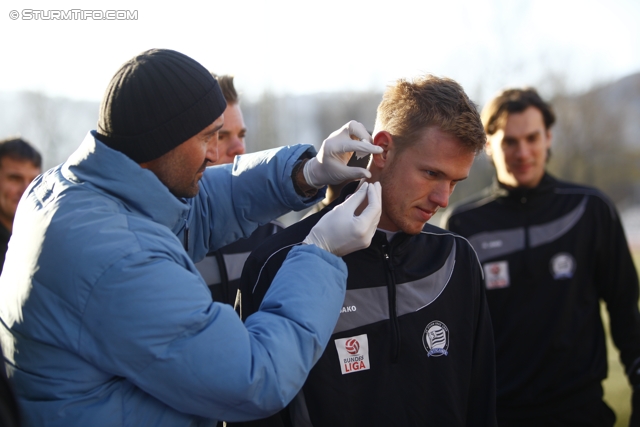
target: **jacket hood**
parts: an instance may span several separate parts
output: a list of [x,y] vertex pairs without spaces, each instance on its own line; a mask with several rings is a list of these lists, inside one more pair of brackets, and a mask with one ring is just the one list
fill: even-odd
[[169,228],[176,234],[184,224],[190,208],[188,203],[175,197],[153,172],[143,168],[123,154],[108,147],[97,139],[95,131],[90,131],[79,147],[61,167],[62,175],[67,179],[78,184],[84,184],[95,187],[109,197],[115,198],[133,212],[137,212]]

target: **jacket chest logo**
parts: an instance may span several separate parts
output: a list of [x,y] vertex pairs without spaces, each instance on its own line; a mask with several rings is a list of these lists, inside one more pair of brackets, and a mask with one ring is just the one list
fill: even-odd
[[554,279],[558,280],[563,279],[568,279],[572,278],[575,270],[576,264],[574,257],[570,254],[565,252],[561,252],[552,257],[550,264],[550,270],[552,275]]
[[357,308],[355,305],[350,305],[348,306],[343,306],[340,312],[341,314],[343,313],[347,313],[356,312]]
[[496,262],[486,263],[483,266],[485,281],[485,285],[487,290],[504,288],[510,286],[509,270],[507,261],[500,261]]
[[504,245],[503,244],[502,240],[493,240],[489,241],[483,241],[481,244],[482,249],[491,249],[500,248]]
[[368,339],[366,334],[335,340],[335,343],[338,355],[340,361],[341,371],[343,375],[370,369],[369,352]]
[[446,325],[439,321],[433,321],[428,324],[423,333],[422,339],[424,347],[428,354],[428,357],[432,357],[448,356],[449,339],[449,331]]

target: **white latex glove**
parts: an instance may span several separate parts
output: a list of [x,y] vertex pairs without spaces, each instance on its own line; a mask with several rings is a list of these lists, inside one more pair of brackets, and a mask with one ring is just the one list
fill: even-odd
[[304,177],[308,184],[315,188],[320,188],[326,185],[332,185],[355,180],[365,177],[370,178],[370,173],[367,169],[346,166],[354,150],[359,158],[370,153],[381,153],[383,149],[372,144],[372,139],[364,126],[356,121],[351,121],[331,134],[323,143],[317,155],[306,163],[303,170]]
[[[379,182],[371,184],[364,182],[358,190],[348,199],[323,216],[313,228],[302,243],[313,244],[338,256],[343,256],[355,251],[368,247],[378,225],[381,213],[381,187]],[[363,203],[367,198],[367,206],[359,216],[355,216],[356,209]]]

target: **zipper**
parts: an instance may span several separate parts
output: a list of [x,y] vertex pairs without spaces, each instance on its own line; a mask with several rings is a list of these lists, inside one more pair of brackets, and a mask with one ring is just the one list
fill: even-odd
[[187,220],[185,218],[185,224],[184,243],[184,248],[186,252],[188,252],[189,244],[189,228]]
[[383,257],[387,266],[387,285],[389,305],[389,315],[391,334],[391,361],[395,363],[398,359],[401,341],[399,323],[397,318],[396,299],[396,285],[394,275],[394,269],[391,261],[389,247],[388,245],[382,245]]
[[520,207],[524,210],[523,215],[525,219],[524,226],[524,249],[523,253],[524,257],[523,262],[523,273],[524,277],[529,277],[530,271],[531,271],[529,263],[530,263],[530,226],[531,222],[529,217],[528,206],[528,197],[522,197],[520,201]]
[[220,249],[215,252],[215,256],[218,266],[220,278],[220,285],[223,292],[223,302],[229,304],[233,306],[234,302],[229,300],[229,282],[224,255]]

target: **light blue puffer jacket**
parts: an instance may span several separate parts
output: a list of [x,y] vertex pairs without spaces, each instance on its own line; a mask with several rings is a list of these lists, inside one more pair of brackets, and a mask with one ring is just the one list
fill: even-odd
[[154,174],[96,140],[90,133],[68,161],[37,178],[20,201],[0,287],[0,336],[7,366],[20,401],[27,426],[213,426],[217,420],[236,421],[267,416],[283,407],[297,393],[326,344],[336,322],[344,296],[347,271],[341,259],[312,245],[293,249],[258,312],[243,324],[230,306],[212,303],[209,291],[193,264],[208,252],[249,234],[258,226],[292,209],[298,210],[316,203],[323,195],[304,202],[295,194],[290,177],[293,164],[309,146],[290,146],[239,157],[233,165],[208,168],[200,184],[200,195],[187,201],[175,198]]

